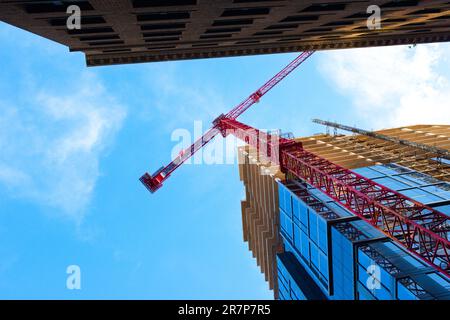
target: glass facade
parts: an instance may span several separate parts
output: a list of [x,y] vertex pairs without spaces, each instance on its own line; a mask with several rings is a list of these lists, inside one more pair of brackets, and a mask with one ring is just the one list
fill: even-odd
[[399,192],[417,201],[427,205],[434,206],[446,201],[450,201],[450,184],[429,176],[395,164],[389,164],[385,165],[380,165],[355,169],[353,171],[371,179],[376,182],[389,188]]
[[314,281],[308,275],[303,267],[298,262],[295,256],[290,252],[285,252],[277,255],[277,267],[279,283],[279,297],[283,300],[326,300],[325,296]]
[[[450,280],[423,263],[393,242],[372,226],[356,217],[323,193],[306,184],[296,181],[279,182],[280,231],[285,251],[277,257],[280,299],[319,299],[317,294],[305,294],[305,287],[310,287],[313,282],[326,299],[343,300],[359,299],[363,300],[422,299],[450,299]],[[434,207],[443,213],[450,214],[450,184],[444,182],[395,164],[389,164],[356,169],[356,172],[418,201]]]

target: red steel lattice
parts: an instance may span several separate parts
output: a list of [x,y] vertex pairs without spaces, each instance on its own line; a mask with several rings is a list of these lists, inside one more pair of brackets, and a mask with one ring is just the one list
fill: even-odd
[[265,84],[227,114],[219,116],[213,123],[213,127],[207,131],[205,135],[184,151],[168,165],[160,169],[152,176],[146,173],[140,179],[150,192],[155,192],[170,175],[174,171],[195,153],[220,133],[224,136],[232,134],[257,149],[259,154],[265,157],[270,161],[280,164],[281,170],[285,173],[289,172],[300,179],[308,183],[339,203],[357,216],[371,224],[390,238],[443,274],[450,276],[450,245],[449,238],[450,226],[448,216],[409,198],[401,194],[305,150],[300,142],[267,134],[234,120],[244,112],[313,53],[313,51],[303,53]]
[[[139,179],[146,187],[152,193],[159,189],[164,181],[180,166],[191,157],[199,150],[213,139],[219,132],[216,119],[213,127],[209,129],[206,133],[189,147],[184,150],[166,166],[159,169],[152,175],[146,173]],[[305,51],[298,56],[290,63],[279,72],[256,91],[226,114],[227,118],[235,119],[239,116],[254,104],[269,91],[314,53],[314,51]]]
[[[273,137],[249,126],[232,119],[223,118],[218,121],[223,135],[232,134],[236,136],[257,149],[259,155],[265,156],[269,160],[280,164],[280,168],[285,173],[289,172],[300,179],[308,183],[339,203],[354,214],[372,225],[413,254],[444,274],[450,277],[450,244],[449,240],[450,228],[450,221],[448,216],[356,173],[331,162],[304,149],[300,143],[293,140],[281,138],[279,142],[274,142]],[[266,145],[262,153],[261,145]]]

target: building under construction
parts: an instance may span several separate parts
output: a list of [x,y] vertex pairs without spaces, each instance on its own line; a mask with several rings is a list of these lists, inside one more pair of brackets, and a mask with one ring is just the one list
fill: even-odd
[[[450,299],[450,279],[444,274],[432,268],[390,239],[384,234],[311,185],[289,173],[285,174],[280,171],[280,167],[261,158],[252,146],[240,147],[239,175],[245,186],[246,198],[242,202],[243,236],[277,299]],[[450,162],[448,158],[450,147],[450,125],[418,125],[371,132],[323,121],[314,120],[327,126],[326,133],[298,139],[306,150],[370,179],[445,214],[450,215]],[[337,134],[336,128],[349,130],[360,134],[347,135]]]

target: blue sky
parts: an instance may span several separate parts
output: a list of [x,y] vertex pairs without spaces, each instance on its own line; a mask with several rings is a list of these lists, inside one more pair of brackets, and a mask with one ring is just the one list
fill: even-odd
[[[172,149],[177,142],[170,139],[175,129],[193,130],[194,121],[202,121],[205,130],[216,116],[227,111],[246,97],[291,60],[296,54],[287,54],[86,68],[83,54],[68,52],[67,48],[32,34],[1,23],[0,32],[2,71],[0,75],[0,244],[0,298],[84,299],[103,298],[186,299],[209,298],[257,299],[272,298],[272,294],[242,238],[240,202],[244,195],[236,165],[187,165],[178,170],[156,194],[150,195],[137,179],[146,171],[152,172],[169,161]],[[280,128],[300,136],[323,132],[323,128],[310,122],[311,118],[322,118],[373,129],[405,124],[450,122],[450,91],[449,44],[419,46],[318,52],[239,119],[255,127],[270,129]],[[73,264],[81,267],[81,290],[66,290],[66,267]]]

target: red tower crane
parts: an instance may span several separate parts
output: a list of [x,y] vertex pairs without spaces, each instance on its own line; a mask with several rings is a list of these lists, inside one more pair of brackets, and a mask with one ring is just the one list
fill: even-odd
[[[161,187],[163,182],[180,166],[191,157],[199,150],[214,138],[220,131],[215,121],[212,126],[202,137],[197,140],[189,147],[184,150],[166,166],[159,169],[152,175],[146,173],[139,179],[146,187],[152,193]],[[305,51],[298,56],[290,63],[262,86],[224,116],[230,119],[235,119],[247,110],[263,96],[294,70],[303,62],[312,55],[314,51]]]
[[219,133],[225,137],[232,134],[258,150],[259,154],[264,150],[262,156],[279,164],[282,171],[298,178],[308,183],[339,203],[357,216],[375,227],[384,234],[435,269],[450,277],[450,222],[448,216],[360,175],[305,150],[300,142],[267,134],[237,121],[236,118],[246,110],[311,55],[313,51],[303,53],[264,85],[226,115],[221,115],[213,121],[213,127],[169,164],[159,170],[151,177],[147,172],[139,179],[151,192],[155,192],[169,176],[177,168],[197,151],[209,142]]

